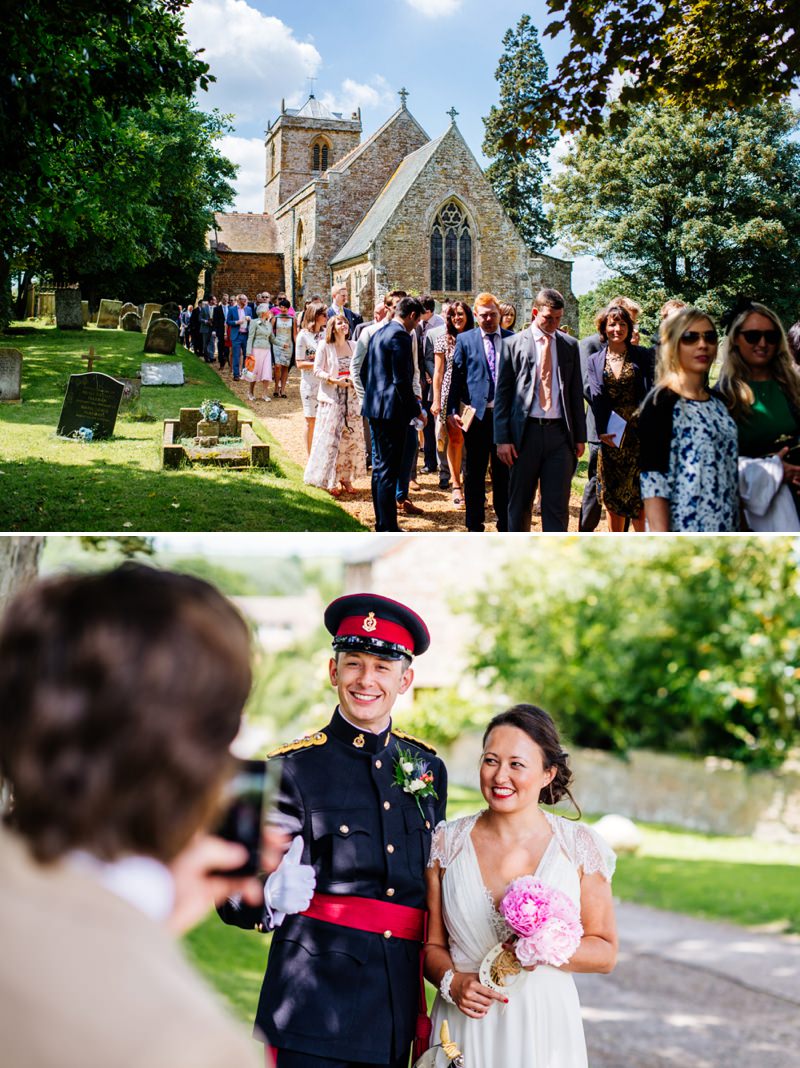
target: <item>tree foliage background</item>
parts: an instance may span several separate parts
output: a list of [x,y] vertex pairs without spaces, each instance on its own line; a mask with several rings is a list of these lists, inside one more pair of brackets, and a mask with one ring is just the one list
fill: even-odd
[[482,631],[471,651],[472,668],[486,673],[492,690],[504,691],[509,701],[538,703],[552,713],[573,744],[620,752],[639,747],[674,753],[726,757],[759,767],[777,766],[800,741],[800,573],[796,544],[791,538],[653,538],[626,545],[624,556],[605,540],[549,542],[543,549],[520,547],[512,563],[474,600],[473,613]]
[[492,161],[485,173],[502,205],[531,249],[540,250],[552,243],[552,230],[542,202],[542,184],[548,172],[548,155],[557,138],[553,126],[540,132],[533,144],[507,146],[520,115],[541,109],[542,95],[548,79],[548,67],[540,44],[537,30],[529,15],[523,15],[516,27],[507,31],[502,39],[504,50],[495,73],[500,92],[499,106],[493,106],[484,121],[485,135],[482,150]]
[[564,170],[552,179],[548,191],[556,234],[572,252],[596,254],[617,277],[622,288],[641,301],[650,316],[669,297],[678,297],[719,314],[741,293],[763,300],[792,323],[800,306],[800,147],[794,137],[798,128],[796,111],[786,102],[712,113],[686,112],[672,105],[633,106],[623,127],[613,125],[619,106],[612,108],[599,134],[577,134],[564,161]]
[[205,229],[198,244],[200,216],[210,223],[212,211],[229,202],[232,170],[213,147],[222,120],[200,114],[189,104],[196,89],[209,85],[208,65],[191,50],[183,33],[182,14],[189,0],[75,0],[59,5],[40,0],[10,7],[4,19],[4,68],[0,83],[0,142],[4,172],[0,188],[0,328],[10,316],[10,279],[12,267],[29,280],[33,272],[49,272],[59,281],[73,282],[78,267],[109,286],[113,276],[122,290],[133,271],[151,269],[149,300],[175,294],[152,291],[162,284],[165,264],[173,263],[179,276],[192,270],[204,253]]

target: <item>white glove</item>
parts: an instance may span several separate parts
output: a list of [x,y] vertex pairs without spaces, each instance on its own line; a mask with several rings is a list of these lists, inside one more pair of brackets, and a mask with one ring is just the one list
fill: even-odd
[[283,921],[286,915],[304,911],[310,903],[316,883],[316,878],[313,866],[300,864],[304,844],[302,837],[297,836],[293,840],[286,854],[276,870],[267,879],[264,888],[265,905],[273,927],[278,927]]

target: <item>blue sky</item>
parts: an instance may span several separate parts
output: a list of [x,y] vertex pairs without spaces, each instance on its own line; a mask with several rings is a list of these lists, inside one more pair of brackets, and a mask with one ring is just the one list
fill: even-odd
[[[459,113],[457,122],[468,144],[482,164],[483,118],[498,98],[494,75],[502,50],[502,36],[527,11],[541,32],[548,22],[543,0],[528,5],[507,0],[427,0],[395,0],[386,6],[365,0],[270,2],[263,0],[194,0],[185,17],[188,38],[194,47],[203,49],[217,81],[208,93],[199,94],[203,109],[217,108],[233,115],[234,132],[223,141],[222,148],[239,166],[236,210],[263,211],[263,136],[267,122],[278,117],[282,97],[289,106],[299,106],[309,95],[309,77],[315,78],[314,94],[332,108],[348,114],[360,106],[365,137],[378,127],[399,105],[397,91],[404,86],[409,90],[408,107],[432,138],[443,132],[449,122],[446,112],[454,105]],[[576,264],[572,288],[581,293],[597,282],[598,268],[596,262],[582,257]],[[566,39],[542,38],[542,46],[552,71],[565,51]]]

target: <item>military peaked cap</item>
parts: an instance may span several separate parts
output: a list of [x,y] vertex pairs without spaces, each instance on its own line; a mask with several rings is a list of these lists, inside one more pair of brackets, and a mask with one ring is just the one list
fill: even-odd
[[423,620],[407,606],[388,598],[370,593],[361,593],[341,597],[333,601],[327,608],[324,615],[325,626],[334,637],[333,646],[335,651],[360,651],[387,659],[399,659],[404,656],[412,657],[426,651],[430,643],[430,634]]

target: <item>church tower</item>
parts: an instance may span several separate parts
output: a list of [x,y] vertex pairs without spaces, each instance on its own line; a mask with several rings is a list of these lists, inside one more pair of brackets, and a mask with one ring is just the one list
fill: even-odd
[[272,214],[301,188],[313,179],[319,177],[332,166],[359,145],[362,131],[360,109],[346,119],[339,113],[333,113],[311,94],[305,104],[299,109],[287,109],[282,101],[280,115],[274,123],[270,123],[266,132],[266,167],[264,211]]

